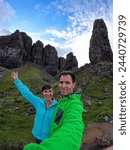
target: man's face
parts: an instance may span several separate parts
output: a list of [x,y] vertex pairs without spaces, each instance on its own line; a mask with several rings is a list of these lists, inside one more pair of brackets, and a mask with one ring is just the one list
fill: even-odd
[[74,86],[75,88],[75,83],[72,82],[72,79],[70,75],[62,75],[59,80],[59,88],[62,96],[64,96],[68,95],[73,92]]
[[51,101],[53,97],[53,92],[52,87],[51,89],[47,89],[43,90],[42,95],[43,93],[43,97],[48,101]]

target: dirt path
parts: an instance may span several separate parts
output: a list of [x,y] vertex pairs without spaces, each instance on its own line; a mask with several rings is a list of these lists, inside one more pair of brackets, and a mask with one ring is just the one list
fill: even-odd
[[[113,124],[111,123],[103,123],[99,124],[90,124],[85,128],[82,141],[82,145],[81,150],[97,150],[105,148],[103,147],[108,147],[112,145],[113,139]],[[111,150],[110,147],[109,149],[105,149],[107,150]],[[100,148],[101,147],[103,148]]]

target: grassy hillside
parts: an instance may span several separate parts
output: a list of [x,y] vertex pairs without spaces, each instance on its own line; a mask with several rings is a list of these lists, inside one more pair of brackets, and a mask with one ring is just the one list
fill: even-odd
[[[0,149],[2,150],[21,149],[22,146],[27,143],[32,142],[33,142],[33,137],[31,133],[32,128],[33,124],[34,114],[30,115],[25,115],[25,112],[27,108],[31,105],[23,99],[13,84],[13,81],[10,76],[12,71],[14,71],[14,69],[8,71],[7,71],[0,80],[0,136]],[[83,89],[82,99],[84,103],[84,107],[83,118],[86,125],[91,122],[102,122],[104,121],[104,117],[107,116],[108,118],[112,117],[112,105],[113,107],[112,100],[112,80],[109,76],[105,76],[101,78],[95,77],[91,80],[89,80],[90,74],[86,75],[86,71],[80,71],[76,73],[78,84],[77,86]],[[40,70],[35,66],[31,65],[28,64],[20,68],[15,69],[15,70],[19,72],[19,77],[31,90],[33,92],[40,96],[42,96],[41,94],[37,94],[41,90],[42,84],[48,81],[44,78],[44,74],[41,74]],[[58,84],[56,80],[54,80],[51,82],[55,92],[55,98],[59,98]],[[14,103],[15,98],[21,100],[21,103]],[[90,105],[86,105],[86,102],[90,102]]]
[[[106,117],[108,120],[108,121],[112,120],[113,112],[113,76],[109,73],[108,75],[107,73],[109,69],[108,68],[112,69],[111,66],[113,65],[108,63],[104,62],[106,63],[101,63],[97,64],[95,68],[100,72],[98,73],[90,73],[92,72],[96,72],[95,69],[89,68],[87,67],[89,66],[80,69],[76,72],[77,82],[79,87],[83,89],[82,98],[82,99],[84,102],[84,109],[87,111],[83,113],[84,122],[87,123],[85,124],[96,122],[104,122]],[[99,71],[103,70],[102,73]],[[87,101],[87,105],[86,103]]]
[[[0,149],[3,147],[4,150],[7,149],[9,150],[12,146],[12,149],[18,147],[20,144],[21,146],[25,143],[27,143],[33,141],[33,136],[32,138],[31,130],[33,125],[33,121],[34,115],[28,115],[30,116],[25,115],[25,110],[26,112],[27,107],[32,106],[24,100],[16,89],[13,83],[13,79],[10,76],[12,71],[14,71],[13,69],[8,71],[7,71],[0,80],[0,108],[1,106],[0,113]],[[45,81],[43,80],[38,68],[34,66],[30,65],[24,65],[26,66],[16,69],[15,70],[19,72],[19,78],[35,93],[39,92],[40,91],[42,86]],[[21,103],[14,103],[15,98],[16,98],[22,101]],[[4,104],[6,100],[6,106],[3,106],[3,102]],[[41,96],[43,95],[38,95]],[[4,147],[3,145],[4,143]],[[7,148],[6,146],[7,144]]]
[[113,100],[112,89],[112,81],[109,79],[104,77],[104,78],[101,79],[100,82],[94,82],[94,81],[90,83],[89,84],[83,91],[83,99],[87,99],[90,103],[91,101],[91,105],[88,106],[84,106],[87,111],[86,113],[83,113],[84,120],[86,123],[91,122],[103,122],[106,120],[103,118],[108,117],[110,119],[112,116],[113,103],[112,98]]

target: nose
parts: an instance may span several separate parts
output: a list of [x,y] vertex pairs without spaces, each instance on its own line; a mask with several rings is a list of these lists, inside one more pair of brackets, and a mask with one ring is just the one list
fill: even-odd
[[65,88],[66,86],[66,84],[64,83],[62,83],[62,88]]

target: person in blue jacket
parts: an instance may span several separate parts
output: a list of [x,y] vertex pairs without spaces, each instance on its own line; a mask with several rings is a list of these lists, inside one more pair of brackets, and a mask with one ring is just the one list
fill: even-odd
[[32,131],[32,133],[34,137],[37,144],[41,144],[39,143],[44,140],[44,139],[49,137],[50,133],[50,126],[52,119],[53,113],[58,103],[54,98],[53,100],[53,90],[51,86],[47,84],[45,85],[43,85],[42,90],[43,98],[41,98],[33,94],[26,85],[22,83],[18,76],[18,72],[15,72],[15,71],[11,73],[11,77],[14,79],[14,83],[18,90],[25,99],[33,105],[36,111],[36,113],[34,121],[34,125]]

